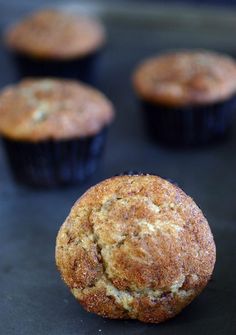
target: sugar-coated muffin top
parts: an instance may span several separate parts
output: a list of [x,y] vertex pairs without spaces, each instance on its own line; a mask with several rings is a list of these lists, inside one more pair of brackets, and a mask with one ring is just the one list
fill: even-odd
[[110,101],[99,91],[79,82],[70,80],[46,79],[26,79],[15,85],[9,86],[3,90],[0,96],[0,134],[9,138],[19,140],[34,141],[50,139],[68,139],[95,135],[105,126],[111,122],[113,118],[113,107]]
[[104,44],[105,40],[105,30],[101,23],[96,20],[97,19],[77,15],[74,13],[65,12],[57,10],[42,10],[27,17],[6,31],[5,41],[9,48],[21,53],[37,58],[54,59],[70,59],[84,56],[94,52]]
[[134,87],[139,96],[146,101],[172,107],[209,104],[222,101],[234,95],[236,91],[236,62],[230,57],[213,52],[207,51],[182,51],[178,52],[163,54],[157,57],[152,58],[145,61],[136,69],[133,79]]
[[160,177],[149,175],[129,175],[110,178],[89,189],[75,204],[57,236],[56,253],[56,262],[64,280],[75,296],[87,310],[106,317],[115,318],[132,318],[147,322],[160,322],[174,316],[200,293],[207,283],[213,271],[215,260],[215,246],[212,234],[206,219],[193,200],[177,187]]

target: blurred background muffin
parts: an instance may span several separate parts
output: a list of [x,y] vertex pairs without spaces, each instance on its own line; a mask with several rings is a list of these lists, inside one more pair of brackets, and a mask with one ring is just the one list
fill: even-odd
[[104,26],[94,18],[82,16],[64,11],[51,9],[36,12],[9,28],[5,33],[5,42],[17,63],[19,72],[21,76],[52,76],[63,77],[82,80],[91,83],[95,78],[96,62],[98,55],[106,40]]
[[227,56],[213,52],[201,50],[203,51],[182,51],[164,54],[144,61],[135,71],[133,79],[134,88],[141,102],[149,133],[153,138],[164,144],[175,146],[201,145],[213,142],[224,137],[229,129],[231,122],[231,116],[236,107],[236,64],[234,60]]
[[75,81],[50,79],[28,79],[21,82],[17,85],[7,87],[0,96],[0,131],[13,175],[17,181],[36,186],[48,186],[69,184],[83,181],[95,171],[103,151],[107,127],[113,119],[113,107],[103,94],[94,89]]

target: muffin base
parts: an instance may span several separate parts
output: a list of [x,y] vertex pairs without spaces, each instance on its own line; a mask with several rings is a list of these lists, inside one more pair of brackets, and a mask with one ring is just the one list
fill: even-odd
[[25,55],[16,53],[12,54],[12,55],[17,67],[17,71],[20,79],[23,77],[55,77],[72,79],[84,81],[84,82],[95,85],[97,80],[96,69],[97,62],[101,52],[97,52],[81,58],[69,60],[48,60],[32,58]]
[[16,182],[36,187],[47,187],[69,185],[75,183],[81,183],[94,173],[99,163],[104,148],[107,129],[103,129],[100,133],[94,136],[81,139],[76,139],[56,141],[50,140],[35,142],[18,141],[5,138],[2,139],[8,159],[12,174]]
[[169,146],[176,147],[200,146],[213,143],[224,138],[228,135],[230,127],[232,113],[236,107],[236,96],[227,101],[209,105],[180,108],[170,108],[159,105],[155,105],[145,101],[141,101],[148,132],[152,139]]

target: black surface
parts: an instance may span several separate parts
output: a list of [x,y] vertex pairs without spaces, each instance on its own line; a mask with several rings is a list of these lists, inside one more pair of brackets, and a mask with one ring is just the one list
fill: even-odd
[[[78,335],[99,334],[126,335],[131,334],[144,335],[155,334],[164,335],[189,334],[193,335],[224,334],[230,335],[236,333],[236,290],[235,286],[236,268],[236,215],[235,198],[236,180],[235,176],[236,166],[236,123],[232,124],[234,132],[230,140],[214,147],[200,150],[167,150],[152,143],[146,138],[138,108],[130,83],[130,75],[135,65],[144,57],[165,48],[188,47],[206,47],[233,53],[236,48],[234,35],[232,31],[236,21],[219,12],[219,18],[190,16],[182,18],[181,13],[174,13],[159,20],[154,18],[158,11],[152,10],[150,16],[141,12],[134,19],[129,8],[123,8],[123,14],[107,14],[101,9],[108,27],[110,42],[101,61],[100,76],[100,87],[113,101],[117,110],[117,117],[110,134],[103,167],[85,186],[53,191],[33,191],[15,186],[10,178],[2,150],[0,154],[0,284],[1,289],[0,306],[0,334],[27,334]],[[89,186],[105,178],[127,170],[141,171],[158,174],[174,181],[196,200],[207,216],[215,237],[217,248],[217,261],[213,279],[201,296],[197,299],[176,318],[164,324],[156,325],[148,325],[135,321],[119,321],[105,320],[95,315],[85,312],[76,301],[60,279],[54,263],[54,249],[56,233],[74,202]],[[1,50],[0,58],[1,74],[0,79],[1,85],[13,81],[13,73],[9,67],[9,63]]]

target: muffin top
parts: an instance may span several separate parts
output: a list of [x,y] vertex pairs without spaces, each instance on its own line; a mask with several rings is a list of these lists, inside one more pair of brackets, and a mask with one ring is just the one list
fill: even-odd
[[204,288],[212,273],[215,261],[215,244],[207,221],[193,200],[177,187],[167,181],[152,175],[128,175],[108,179],[89,189],[74,205],[68,217],[58,233],[56,249],[56,261],[63,278],[74,294],[87,309],[107,317],[125,317],[136,318],[149,322],[160,322],[176,314],[186,305]]
[[3,90],[0,96],[0,133],[4,136],[17,140],[25,140],[34,141],[50,139],[62,139],[75,138],[95,135],[104,127],[111,122],[114,114],[111,102],[100,92],[88,86],[78,82],[70,80],[42,79],[26,79],[15,85],[9,86]]
[[21,53],[29,55],[36,58],[55,59],[61,59],[63,60],[81,57],[94,52],[104,44],[105,38],[105,32],[103,26],[95,19],[57,10],[44,10],[35,13],[29,16],[9,29],[6,33],[5,39],[9,48]]
[[234,95],[236,91],[236,63],[230,57],[216,53],[207,51],[185,51],[173,53],[164,54],[146,61],[138,67],[134,74],[133,82],[135,89],[140,97],[146,101],[172,107],[179,107],[183,106],[209,104],[222,101]]

